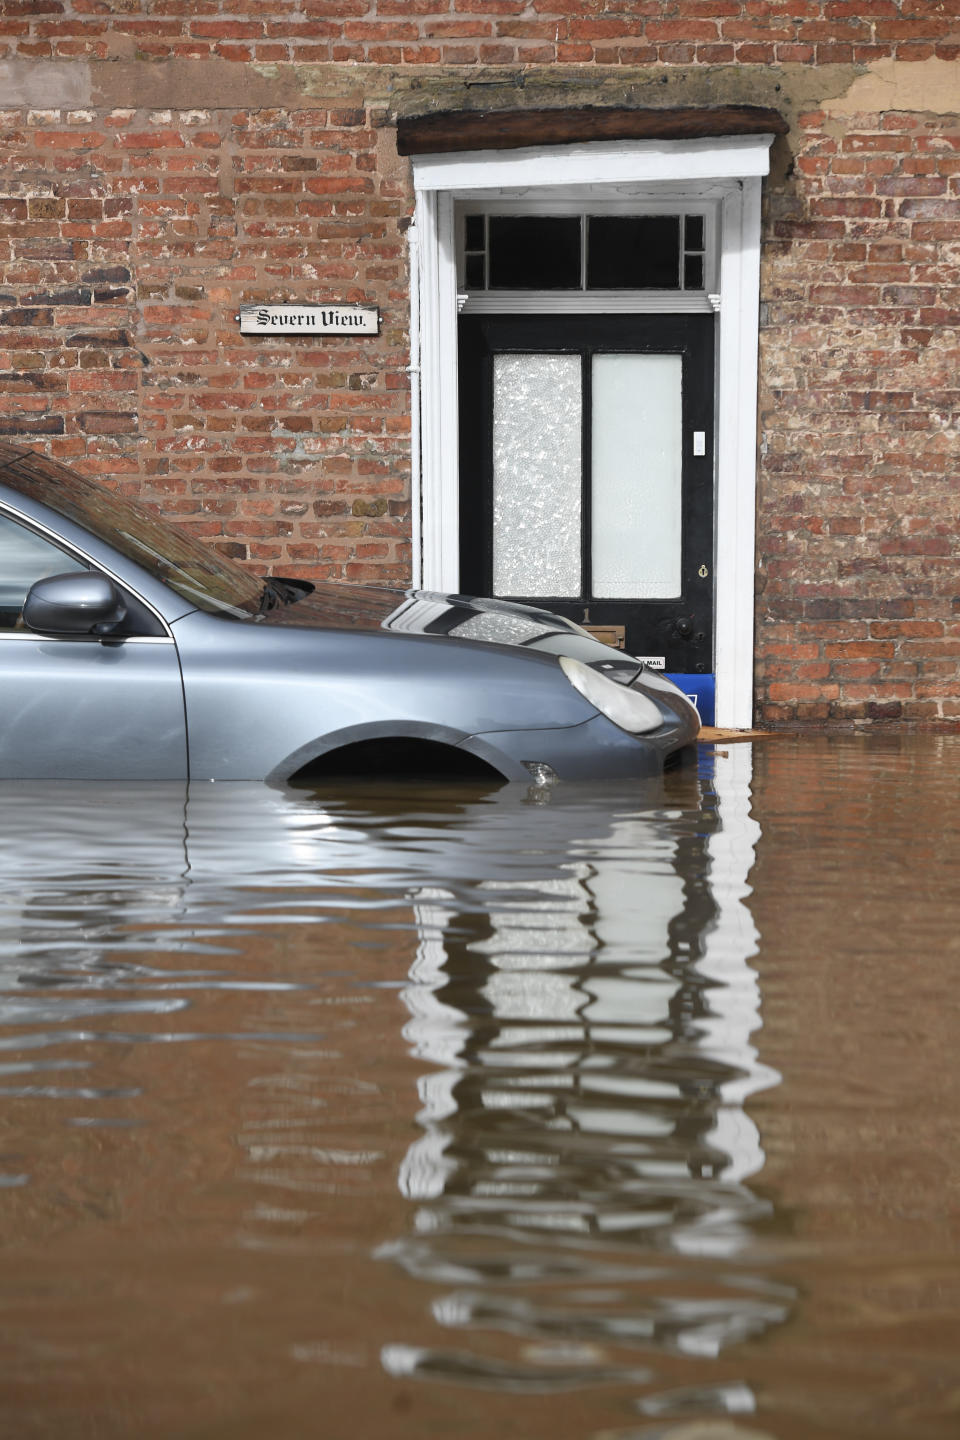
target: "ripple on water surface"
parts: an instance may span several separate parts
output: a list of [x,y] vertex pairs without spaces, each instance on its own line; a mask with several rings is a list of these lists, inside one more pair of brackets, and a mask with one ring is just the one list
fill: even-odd
[[957,744],[949,738],[880,741],[784,739],[702,755],[700,765],[636,787],[361,789],[284,793],[253,785],[111,787],[10,785],[0,792],[3,893],[0,899],[0,1210],[5,1258],[3,1415],[11,1435],[421,1436],[435,1434],[598,1440],[794,1440],[832,1436],[947,1437],[957,1420],[956,1114]]

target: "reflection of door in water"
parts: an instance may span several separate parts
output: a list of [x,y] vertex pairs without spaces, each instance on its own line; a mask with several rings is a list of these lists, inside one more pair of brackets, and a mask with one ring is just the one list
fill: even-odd
[[420,1134],[408,1148],[397,1181],[414,1206],[408,1229],[378,1251],[434,1287],[435,1341],[387,1345],[380,1355],[388,1373],[543,1394],[606,1380],[635,1385],[634,1356],[659,1352],[711,1363],[724,1351],[785,1322],[795,1299],[791,1290],[746,1262],[774,1216],[769,1201],[747,1182],[765,1163],[760,1135],[743,1106],[747,1096],[779,1078],[760,1063],[751,1041],[759,1023],[759,994],[750,961],[758,937],[742,900],[760,829],[749,816],[749,754],[737,746],[705,784],[688,770],[629,807],[611,807],[609,794],[473,813],[470,820],[472,880],[443,869],[443,853],[434,853],[431,882],[412,896],[420,944],[403,1000],[411,1015],[404,1037],[426,1070],[418,1082]]
[[662,657],[667,672],[708,673],[713,669],[713,315],[485,315],[460,318],[461,590],[532,603],[593,627],[623,627],[622,646],[631,654]]

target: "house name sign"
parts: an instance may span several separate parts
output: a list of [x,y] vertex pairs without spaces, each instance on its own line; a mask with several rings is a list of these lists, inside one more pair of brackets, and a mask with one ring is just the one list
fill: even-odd
[[235,318],[240,322],[240,334],[379,334],[380,312],[378,306],[335,304],[313,305],[281,304],[277,305],[244,305]]

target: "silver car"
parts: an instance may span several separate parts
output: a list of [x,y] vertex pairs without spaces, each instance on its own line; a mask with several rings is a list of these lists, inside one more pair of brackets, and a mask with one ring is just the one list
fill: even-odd
[[661,769],[667,757],[692,743],[698,731],[697,711],[669,680],[602,644],[576,625],[547,612],[496,600],[256,576],[186,533],[59,463],[0,442],[0,778],[259,780],[283,784],[346,775],[483,775],[537,782],[645,776]]

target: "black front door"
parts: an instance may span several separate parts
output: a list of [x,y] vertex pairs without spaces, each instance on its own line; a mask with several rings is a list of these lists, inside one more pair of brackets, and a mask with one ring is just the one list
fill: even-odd
[[713,669],[713,315],[497,315],[460,317],[460,509],[461,591],[516,600],[555,611],[589,627],[633,655],[648,657],[671,673],[708,673]]

